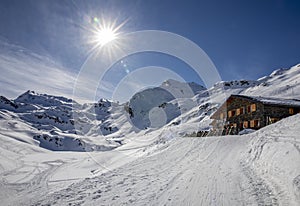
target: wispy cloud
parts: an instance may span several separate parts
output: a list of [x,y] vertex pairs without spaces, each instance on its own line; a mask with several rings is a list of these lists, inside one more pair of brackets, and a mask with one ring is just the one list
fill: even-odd
[[32,90],[36,91],[40,93],[46,93],[56,95],[60,95],[68,97],[72,97],[73,86],[76,74],[70,72],[66,69],[50,60],[46,57],[41,56],[33,53],[23,48],[12,45],[7,46],[7,44],[3,47],[1,47],[0,54],[0,95],[3,95],[9,98],[14,98],[27,90]]

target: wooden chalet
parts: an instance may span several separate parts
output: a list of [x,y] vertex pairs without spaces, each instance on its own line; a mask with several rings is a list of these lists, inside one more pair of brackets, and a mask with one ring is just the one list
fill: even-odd
[[254,129],[256,130],[280,120],[283,118],[293,115],[300,112],[300,100],[294,99],[270,98],[264,97],[260,97],[237,95],[231,95],[211,117],[213,120],[211,124],[213,128],[214,133],[219,135],[236,134],[242,130],[246,128]]

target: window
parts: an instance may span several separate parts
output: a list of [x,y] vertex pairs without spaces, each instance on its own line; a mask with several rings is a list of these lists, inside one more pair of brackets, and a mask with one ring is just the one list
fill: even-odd
[[260,126],[260,124],[259,120],[251,120],[250,122],[250,126],[251,128],[255,128]]
[[253,128],[254,126],[254,120],[251,120],[250,123],[250,127]]
[[236,114],[237,116],[240,115],[241,108],[237,108],[239,109],[236,109]]
[[271,118],[269,119],[270,123],[274,123],[280,120],[279,118]]
[[236,115],[236,110],[232,110],[228,111],[228,117],[231,117]]
[[255,123],[256,127],[260,127],[260,120],[255,120]]
[[220,119],[223,119],[224,118],[224,114],[222,113],[220,113]]
[[289,108],[289,114],[292,114],[290,115],[294,114],[294,108]]
[[241,107],[240,110],[240,114],[244,114],[245,112],[244,111],[244,107]]
[[243,128],[248,128],[248,121],[244,121],[243,124]]
[[256,110],[256,104],[251,104],[251,112],[257,111]]
[[249,104],[247,107],[247,113],[250,113],[251,111],[251,106]]
[[232,110],[232,116],[235,116],[236,114],[236,110]]
[[249,113],[257,111],[256,110],[256,104],[252,104],[247,106],[247,112]]
[[243,128],[243,122],[241,122],[240,121],[239,126],[240,129]]

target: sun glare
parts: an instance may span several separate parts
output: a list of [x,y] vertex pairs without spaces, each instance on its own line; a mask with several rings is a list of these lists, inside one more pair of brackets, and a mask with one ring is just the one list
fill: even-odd
[[116,39],[117,37],[116,31],[115,33],[113,30],[113,29],[108,28],[104,28],[100,30],[99,30],[97,34],[96,35],[96,39],[99,45],[102,46],[103,46],[108,43]]
[[91,20],[91,24],[92,26],[89,31],[93,34],[89,37],[89,41],[93,46],[94,47],[90,50],[93,51],[105,47],[105,50],[110,49],[110,50],[115,48],[116,46],[117,48],[117,43],[116,41],[121,33],[120,34],[120,30],[124,25],[127,21],[128,20],[126,20],[119,24],[118,25],[117,20],[112,21],[108,19],[102,18],[92,17]]

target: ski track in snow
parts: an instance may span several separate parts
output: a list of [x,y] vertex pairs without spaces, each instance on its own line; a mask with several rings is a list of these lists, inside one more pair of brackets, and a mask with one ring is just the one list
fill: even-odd
[[[184,138],[180,137],[200,129],[208,128],[210,114],[215,111],[223,96],[232,94],[257,95],[276,97],[299,98],[300,64],[288,70],[282,69],[275,71],[270,75],[257,81],[235,81],[218,83],[211,89],[201,92],[192,99],[166,102],[165,96],[161,95],[160,103],[170,114],[170,124],[158,130],[147,130],[136,133],[128,122],[128,114],[124,114],[124,105],[117,105],[112,107],[109,101],[101,101],[96,104],[86,104],[79,112],[82,121],[88,124],[82,129],[92,135],[85,140],[91,141],[91,146],[100,146],[99,152],[66,152],[50,151],[39,147],[40,142],[32,137],[41,130],[45,132],[51,137],[61,136],[62,141],[76,136],[67,132],[72,128],[69,116],[70,102],[65,98],[39,94],[29,91],[20,96],[19,100],[26,99],[37,106],[24,104],[17,115],[13,106],[16,102],[1,97],[3,107],[0,113],[0,205],[156,205],[286,205],[300,205],[300,114],[287,118],[251,134],[240,136],[232,136],[197,138]],[[45,144],[45,148],[76,151],[83,148],[56,147],[51,140]],[[136,121],[141,124],[141,128],[148,127],[148,113],[144,112]],[[89,119],[91,111],[95,107],[99,113],[97,124]],[[135,112],[150,109],[153,105],[146,108],[140,102],[144,95],[140,95],[141,99],[137,99],[137,105],[142,108],[132,108]],[[94,131],[100,130],[108,136],[108,140],[96,138]],[[155,90],[149,90],[151,95],[146,96],[145,102],[155,99]],[[178,112],[177,102],[185,106],[183,115]],[[60,116],[66,123],[58,124],[52,116]],[[32,118],[46,124],[36,126]],[[56,109],[47,108],[53,105],[53,97],[56,103]],[[45,111],[45,116],[35,116],[36,112],[41,115]],[[175,90],[179,84],[173,82]],[[111,140],[117,136],[117,142]],[[170,128],[170,132],[164,132]]]
[[[85,161],[89,157],[84,157],[80,160],[74,161],[53,158],[45,161],[30,164],[21,158],[14,169],[1,173],[1,177],[15,173],[22,173],[22,168],[31,167],[34,174],[32,178],[25,176],[14,183],[1,181],[2,198],[7,205],[297,205],[300,200],[300,192],[299,188],[300,176],[299,152],[300,140],[296,132],[299,128],[296,123],[300,115],[286,119],[284,124],[280,122],[251,134],[242,136],[209,137],[205,138],[177,138],[169,141],[153,149],[149,146],[144,148],[143,155],[113,169],[102,172],[98,165],[98,171],[100,175],[88,178],[79,178],[79,180],[65,179],[54,181],[53,177],[58,171],[74,167],[74,173],[76,173],[75,165]],[[0,148],[9,149],[9,141],[3,142]],[[21,146],[17,146],[14,150],[17,154],[22,154]],[[139,149],[131,149],[136,151],[133,155],[141,153]],[[109,151],[102,154],[108,154],[113,151]],[[125,161],[123,156],[119,161]],[[123,150],[130,151],[130,147]],[[284,165],[283,160],[288,166]]]
[[[117,154],[112,151],[97,153],[102,156],[107,155],[106,161],[113,157],[123,156],[110,162],[124,162],[108,171],[98,165],[97,176],[89,175],[89,178],[79,178],[74,180],[70,177],[65,179],[53,178],[57,173],[67,169],[76,171],[77,166],[86,161],[89,157],[81,153],[75,158],[70,159],[53,157],[39,162],[31,162],[26,158],[26,152],[21,150],[21,145],[16,145],[14,152],[25,155],[12,169],[1,173],[2,180],[0,185],[2,193],[1,198],[6,205],[298,205],[300,198],[300,172],[299,155],[300,138],[296,133],[299,129],[297,122],[300,116],[296,115],[270,126],[251,134],[242,136],[231,136],[199,138],[176,138],[159,145],[144,147],[143,151],[132,146],[132,156],[138,156],[126,162],[125,159],[130,157],[121,155],[122,146]],[[32,173],[29,177],[25,175],[13,183],[4,181],[5,175],[22,174],[22,169],[31,167]],[[2,141],[1,149],[8,150],[10,145],[9,141]],[[128,145],[123,151],[131,151]],[[58,152],[51,152],[52,156]]]
[[[149,205],[298,205],[299,201],[299,170],[288,171],[291,173],[286,174],[283,168],[275,168],[281,163],[274,159],[263,160],[265,151],[276,152],[276,146],[295,145],[299,146],[299,136],[290,137],[293,132],[284,135],[279,133],[273,128],[272,132],[264,132],[241,136],[235,136],[199,138],[182,138],[173,140],[163,149],[139,158],[123,166],[93,178],[89,178],[73,184],[65,189],[52,193],[35,201],[31,202],[32,205]],[[298,175],[293,178],[294,192],[290,192],[287,184],[281,180],[276,179],[276,175],[290,175],[298,171]],[[296,152],[299,156],[299,151],[293,146],[294,150],[289,152]],[[300,168],[299,163],[295,162],[294,168]],[[264,165],[260,166],[260,160]],[[266,165],[270,163],[271,168]],[[270,149],[271,145],[274,149]]]

